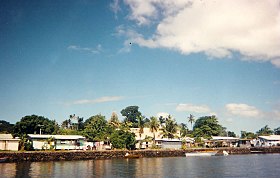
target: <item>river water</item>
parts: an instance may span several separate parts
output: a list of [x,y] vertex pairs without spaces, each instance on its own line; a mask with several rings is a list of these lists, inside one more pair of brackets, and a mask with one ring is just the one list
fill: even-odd
[[205,177],[209,178],[213,177],[217,178],[224,177],[261,177],[272,178],[280,177],[280,154],[256,154],[254,155],[235,155],[223,156],[201,157],[176,157],[154,158],[124,159],[100,160],[70,161],[42,162],[5,163],[0,163],[0,177],[18,177],[23,178],[32,177],[49,177],[66,178],[77,177],[81,178],[94,177],[149,177],[153,178],[158,177],[184,177],[201,178]]

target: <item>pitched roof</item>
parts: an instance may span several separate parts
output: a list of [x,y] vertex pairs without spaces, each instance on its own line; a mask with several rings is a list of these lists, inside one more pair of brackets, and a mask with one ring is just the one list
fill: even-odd
[[258,137],[266,140],[279,141],[280,141],[280,135],[271,135],[267,136],[260,136]]

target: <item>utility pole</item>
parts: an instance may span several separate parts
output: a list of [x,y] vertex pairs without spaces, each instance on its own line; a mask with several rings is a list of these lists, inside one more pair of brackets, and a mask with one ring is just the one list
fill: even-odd
[[38,125],[40,128],[40,136],[41,134],[41,127],[45,126],[40,124]]

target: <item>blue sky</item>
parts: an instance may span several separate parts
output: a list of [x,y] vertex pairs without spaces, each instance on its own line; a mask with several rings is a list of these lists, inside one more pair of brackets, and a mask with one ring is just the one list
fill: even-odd
[[2,1],[0,8],[0,109],[0,119],[15,123],[26,115],[35,114],[54,119],[60,123],[71,115],[75,114],[86,119],[93,115],[101,113],[109,118],[114,110],[122,120],[120,111],[129,105],[137,105],[146,117],[170,114],[180,123],[185,122],[188,115],[192,114],[197,118],[208,115],[217,115],[221,124],[240,135],[241,129],[254,132],[267,124],[273,129],[280,126],[280,20],[279,1],[252,2],[248,0],[226,1],[189,1],[183,2],[178,0],[168,1],[146,0],[148,1],[126,0],[99,1],[95,0],[82,0],[79,1]]

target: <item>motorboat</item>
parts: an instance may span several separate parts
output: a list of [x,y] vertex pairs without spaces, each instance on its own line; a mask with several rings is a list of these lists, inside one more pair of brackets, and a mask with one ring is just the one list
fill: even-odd
[[215,156],[216,155],[218,151],[208,151],[206,152],[195,152],[185,153],[186,157],[190,157],[201,156]]

